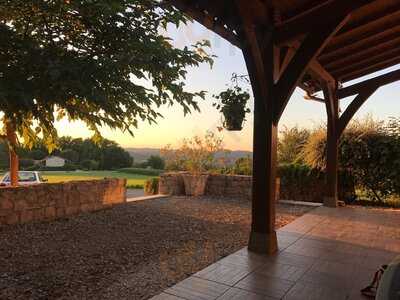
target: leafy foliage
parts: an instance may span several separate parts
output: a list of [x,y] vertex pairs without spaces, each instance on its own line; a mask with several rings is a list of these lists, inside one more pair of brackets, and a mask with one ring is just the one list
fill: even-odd
[[297,126],[289,128],[285,126],[280,132],[278,147],[278,157],[279,163],[287,164],[294,163],[303,163],[302,157],[301,155],[304,145],[307,144],[310,135],[310,131],[306,129],[300,128]]
[[237,159],[233,167],[232,173],[236,175],[248,175],[248,176],[252,175],[253,163],[253,161],[251,157],[249,156],[245,157],[242,157]]
[[163,158],[157,155],[151,155],[147,160],[146,162],[147,166],[153,169],[163,170],[165,167],[165,162]]
[[[59,148],[53,151],[53,155],[60,156],[67,160],[67,165],[61,169],[75,170],[81,168],[87,170],[109,170],[122,168],[132,166],[133,160],[129,153],[122,148],[115,142],[104,139],[99,143],[95,143],[92,139],[82,139],[78,138],[74,139],[70,137],[62,137],[57,140]],[[17,151],[21,158],[21,162],[24,160],[43,160],[48,154],[44,141],[39,140],[34,144],[33,149],[21,148]],[[0,165],[7,164],[8,162],[8,156],[6,153],[4,156],[0,156]],[[30,167],[25,164],[21,164],[22,168]],[[33,169],[37,169],[41,167],[40,165]],[[0,146],[0,154],[2,148]]]
[[94,133],[95,141],[100,139],[99,127],[106,126],[132,133],[131,128],[137,126],[140,119],[155,122],[160,115],[157,109],[160,105],[179,103],[186,114],[193,109],[198,110],[197,97],[204,98],[204,92],[188,92],[185,87],[186,68],[196,66],[202,63],[212,63],[212,59],[205,50],[210,44],[206,41],[202,41],[192,46],[181,49],[175,48],[169,39],[161,34],[168,24],[178,24],[188,21],[180,12],[163,1],[155,0],[139,0],[87,1],[78,0],[58,1],[36,1],[15,0],[0,2],[0,110],[8,120],[12,120],[25,145],[33,147],[36,137],[41,134],[48,150],[55,150],[57,133],[54,127],[55,120],[66,117],[70,120],[83,120]]
[[242,89],[241,87],[235,86],[224,91],[219,94],[214,96],[220,102],[213,103],[213,106],[223,114],[224,118],[223,125],[226,129],[231,130],[241,130],[245,119],[246,113],[250,112],[250,108],[247,108],[247,104],[250,98],[250,94]]
[[161,154],[165,161],[167,170],[180,171],[189,171],[195,173],[199,173],[220,168],[224,158],[219,159],[215,158],[217,153],[223,151],[223,140],[214,133],[210,131],[208,131],[203,138],[199,136],[195,136],[189,139],[184,139],[181,146],[177,149],[174,149],[169,145],[161,150]]
[[159,192],[159,178],[157,177],[158,178],[153,178],[147,179],[144,185],[144,191],[146,195],[157,195]]
[[[354,178],[357,184],[367,191],[368,197],[380,201],[385,197],[395,194],[400,194],[399,184],[400,156],[399,122],[395,119],[386,124],[382,122],[376,122],[371,119],[367,119],[361,122],[353,121],[345,131],[341,138],[339,148],[339,154],[340,168],[350,173]],[[312,167],[322,170],[326,167],[326,131],[319,129],[312,133],[308,142],[305,146],[303,152],[305,162]]]

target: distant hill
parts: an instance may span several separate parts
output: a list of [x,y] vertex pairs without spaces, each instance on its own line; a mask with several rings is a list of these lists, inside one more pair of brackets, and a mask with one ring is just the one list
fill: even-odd
[[[134,159],[135,163],[138,163],[146,161],[151,155],[160,155],[160,149],[154,148],[126,148],[124,149],[130,153],[130,154]],[[247,151],[235,150],[236,151],[231,151],[227,156],[228,161],[232,163],[238,159],[243,157],[252,156],[252,152],[251,151]],[[222,152],[217,154],[217,157],[222,157],[220,156],[226,155]]]

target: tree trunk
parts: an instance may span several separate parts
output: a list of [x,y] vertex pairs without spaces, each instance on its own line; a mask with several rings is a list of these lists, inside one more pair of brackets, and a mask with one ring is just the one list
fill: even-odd
[[10,165],[10,178],[11,186],[18,186],[18,182],[19,180],[18,176],[19,164],[19,159],[15,151],[17,146],[17,137],[14,125],[9,120],[5,120],[6,133],[8,141],[10,145],[9,149]]

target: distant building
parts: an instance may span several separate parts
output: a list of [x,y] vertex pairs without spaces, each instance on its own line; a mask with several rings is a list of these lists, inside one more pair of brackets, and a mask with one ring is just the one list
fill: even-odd
[[65,166],[66,160],[63,158],[56,156],[50,156],[46,158],[45,159],[45,166],[48,167],[61,167]]

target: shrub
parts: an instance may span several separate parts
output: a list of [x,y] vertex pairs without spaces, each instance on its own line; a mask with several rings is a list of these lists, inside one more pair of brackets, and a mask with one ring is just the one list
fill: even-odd
[[121,168],[123,169],[119,169],[116,171],[123,173],[140,175],[151,176],[159,176],[162,172],[163,174],[164,170],[153,169],[137,168]]
[[144,187],[144,191],[146,195],[157,195],[159,192],[159,179],[158,177],[156,178],[151,178],[147,180],[146,181]]
[[85,160],[80,163],[81,168],[85,170],[98,170],[99,168],[99,162],[94,160]]
[[165,163],[164,159],[157,155],[151,155],[147,160],[145,164],[153,169],[158,169],[163,170],[165,167]]
[[278,159],[279,163],[286,163],[284,164],[293,163],[304,163],[301,155],[304,145],[307,144],[310,135],[310,131],[307,129],[303,129],[296,126],[291,128],[285,127],[280,132],[278,146]]
[[246,157],[238,158],[235,162],[234,166],[233,167],[233,174],[238,175],[252,175],[252,164],[253,162],[249,155],[248,157]]
[[166,169],[174,171],[189,171],[195,173],[200,173],[225,167],[222,159],[216,157],[216,153],[223,152],[223,140],[214,133],[209,130],[204,137],[195,136],[189,139],[184,139],[181,146],[177,149],[172,149],[170,145],[161,150],[161,154],[164,158],[166,163]]
[[20,159],[19,161],[19,165],[21,169],[25,169],[31,167],[35,165],[35,161],[32,159]]
[[[339,167],[340,171],[351,175],[359,187],[367,192],[368,197],[377,201],[382,202],[384,198],[394,194],[400,194],[399,182],[400,170],[400,127],[400,123],[394,119],[385,125],[383,122],[376,122],[370,118],[361,122],[353,121],[345,131],[340,140],[339,147]],[[325,170],[326,164],[326,131],[322,129],[318,129],[312,133],[309,140],[303,149],[304,161],[313,168]]]

